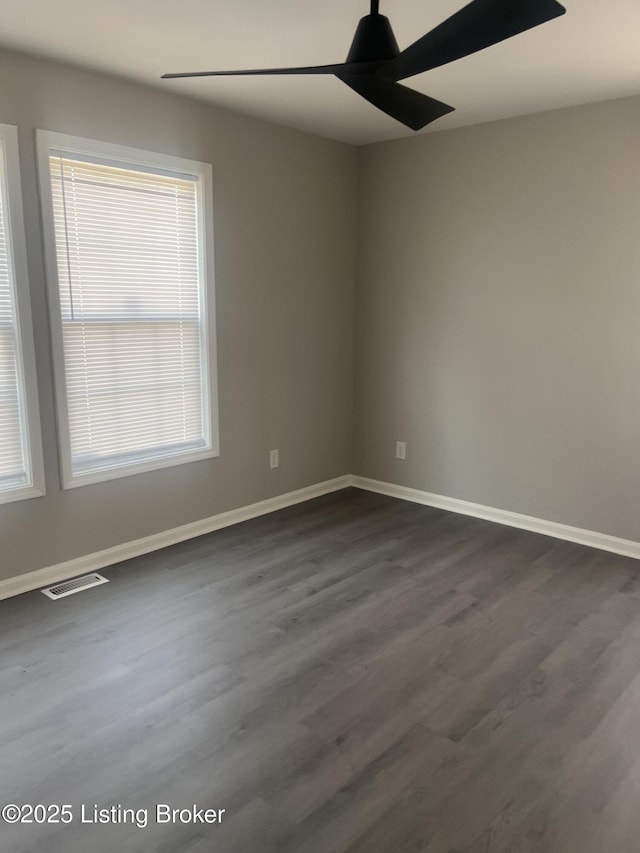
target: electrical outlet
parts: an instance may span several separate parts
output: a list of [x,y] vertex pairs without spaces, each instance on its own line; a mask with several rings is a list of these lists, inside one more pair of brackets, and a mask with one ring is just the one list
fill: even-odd
[[401,460],[406,460],[406,454],[407,446],[406,442],[398,441],[396,443],[396,459]]
[[269,460],[271,469],[275,469],[279,467],[279,449],[274,449],[269,452]]

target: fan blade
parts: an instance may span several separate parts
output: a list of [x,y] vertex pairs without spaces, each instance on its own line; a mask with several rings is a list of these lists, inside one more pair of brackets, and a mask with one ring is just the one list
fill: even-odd
[[383,66],[383,62],[378,61],[374,62],[342,63],[318,66],[283,68],[242,70],[212,71],[177,73],[169,73],[162,75],[161,79],[185,78],[215,76],[286,75],[331,75],[344,72],[349,72],[358,74],[375,73]]
[[381,77],[361,76],[354,76],[341,74],[336,76],[352,89],[376,107],[398,121],[414,130],[419,130],[429,123],[454,110],[454,108],[395,82]]
[[400,53],[396,58],[390,61],[384,74],[395,80],[401,80],[430,70],[479,51],[564,14],[567,10],[555,0],[473,0],[469,4]]

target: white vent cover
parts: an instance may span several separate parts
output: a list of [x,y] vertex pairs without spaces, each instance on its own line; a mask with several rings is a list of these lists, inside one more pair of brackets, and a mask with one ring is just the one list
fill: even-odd
[[45,595],[54,600],[71,595],[91,587],[107,583],[108,579],[97,573],[91,574],[65,581],[48,588],[40,590]]

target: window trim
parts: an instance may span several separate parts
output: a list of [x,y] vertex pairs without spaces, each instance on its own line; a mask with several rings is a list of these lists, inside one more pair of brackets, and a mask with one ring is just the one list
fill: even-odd
[[[36,130],[36,146],[41,207],[42,211],[47,292],[51,322],[52,352],[62,489],[68,489],[189,463],[219,456],[219,437],[213,227],[213,182],[211,165],[174,156],[45,130]],[[203,284],[201,292],[205,322],[202,327],[204,355],[202,369],[203,400],[208,417],[208,433],[205,447],[126,465],[113,466],[98,470],[74,473],[72,463],[64,356],[62,318],[61,314],[49,156],[56,153],[63,156],[175,177],[200,177],[199,188],[202,214],[198,221],[200,253],[199,271]]]
[[6,229],[9,252],[9,263],[12,269],[14,285],[14,301],[16,316],[18,386],[22,401],[25,424],[24,434],[26,465],[30,483],[0,490],[0,505],[45,495],[45,481],[40,420],[34,340],[32,322],[21,184],[17,127],[0,123],[0,139],[2,143],[0,155],[4,160],[4,184],[6,200]]

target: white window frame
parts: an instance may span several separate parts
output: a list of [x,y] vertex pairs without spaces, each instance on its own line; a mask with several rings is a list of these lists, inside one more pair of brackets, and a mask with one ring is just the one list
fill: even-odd
[[0,504],[38,497],[45,495],[45,482],[40,422],[35,354],[29,291],[29,283],[21,186],[17,127],[0,123],[1,155],[4,161],[0,170],[0,179],[3,183],[3,194],[6,201],[6,228],[9,269],[14,283],[14,308],[16,317],[18,390],[23,418],[23,443],[27,473],[30,482],[12,488],[0,489]]
[[[51,323],[53,365],[62,487],[68,489],[219,456],[219,443],[213,235],[213,186],[211,165],[160,153],[43,130],[36,130],[36,141],[39,183],[43,224],[45,262]],[[207,415],[206,447],[105,469],[77,473],[73,471],[68,413],[61,314],[49,155],[83,159],[111,166],[179,177],[198,177],[199,207],[199,273],[202,284],[201,294],[204,317],[202,378],[204,410]]]

